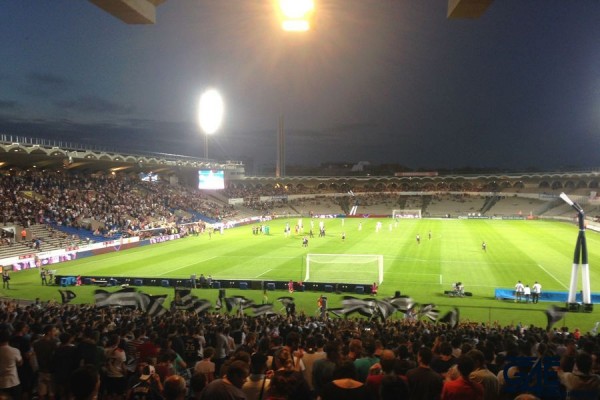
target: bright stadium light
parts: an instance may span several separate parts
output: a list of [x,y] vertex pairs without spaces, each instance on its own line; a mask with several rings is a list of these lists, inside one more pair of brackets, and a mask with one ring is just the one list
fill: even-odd
[[310,30],[310,20],[314,11],[314,0],[278,0],[279,4],[279,9],[281,21],[281,26],[284,31],[297,32],[302,32]]
[[205,135],[204,157],[208,159],[208,135],[212,135],[220,128],[224,114],[224,102],[219,92],[214,89],[207,89],[202,95],[200,99],[198,117],[199,115],[199,123],[201,128]]

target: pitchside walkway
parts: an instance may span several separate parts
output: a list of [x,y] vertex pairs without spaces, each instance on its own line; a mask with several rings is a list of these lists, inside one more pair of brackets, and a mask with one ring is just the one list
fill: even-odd
[[[539,301],[550,302],[562,303],[566,303],[568,298],[568,291],[544,291],[540,294]],[[516,300],[514,288],[509,289],[503,288],[495,288],[495,298],[499,300]],[[593,304],[596,304],[600,303],[600,293],[592,293],[591,298]],[[576,296],[576,302],[582,303],[582,296],[580,292]]]

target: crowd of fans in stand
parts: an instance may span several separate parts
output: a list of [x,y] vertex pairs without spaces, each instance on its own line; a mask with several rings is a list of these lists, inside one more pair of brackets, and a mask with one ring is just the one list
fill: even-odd
[[[65,172],[39,171],[22,171],[0,176],[0,215],[4,224],[15,224],[27,227],[39,223],[49,223],[67,227],[90,230],[99,236],[109,237],[117,232],[135,232],[195,221],[193,213],[217,220],[234,216],[235,212],[232,206],[218,203],[210,200],[198,190],[181,186],[175,186],[162,182],[141,182],[138,177],[130,177],[123,175],[85,175]],[[93,230],[92,221],[96,222]]]
[[[600,341],[597,336],[571,334],[564,330],[547,331],[534,327],[464,324],[451,328],[446,324],[400,319],[381,321],[317,318],[304,315],[247,317],[216,313],[196,314],[174,309],[154,320],[139,311],[123,308],[105,308],[83,305],[36,304],[24,306],[2,301],[0,309],[0,391],[9,399],[195,399],[210,400],[233,399],[374,399],[536,399],[535,392],[542,398],[597,399],[600,394]],[[543,365],[557,373],[541,383],[541,375],[531,374],[525,385],[512,391],[509,380]],[[511,364],[512,357],[531,357],[532,364]],[[562,394],[549,390],[561,387]],[[546,362],[554,357],[555,365]],[[545,362],[535,364],[537,358]]]

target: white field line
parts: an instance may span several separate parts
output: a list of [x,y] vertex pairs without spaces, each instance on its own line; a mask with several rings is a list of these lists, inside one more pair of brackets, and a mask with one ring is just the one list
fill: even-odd
[[258,278],[268,273],[274,269],[268,269],[268,270],[260,274],[255,276],[254,279]]
[[157,276],[163,276],[172,273],[172,272],[177,270],[186,268],[192,265],[195,265],[199,263],[209,261],[218,257],[212,257],[210,258],[209,258],[198,261],[181,266],[179,266],[179,267],[167,270],[167,271],[160,274],[157,274]]
[[539,267],[541,269],[549,276],[555,280],[557,282],[563,287],[568,290],[569,288],[562,282],[552,274],[544,268],[541,264],[537,264]]

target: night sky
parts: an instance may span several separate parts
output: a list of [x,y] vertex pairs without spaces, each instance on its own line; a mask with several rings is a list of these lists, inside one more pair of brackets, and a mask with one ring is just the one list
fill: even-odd
[[86,1],[60,0],[3,1],[0,10],[0,133],[61,140],[133,151],[153,151],[202,157],[204,141],[196,118],[200,94],[209,86],[220,90],[226,103],[225,122],[208,146],[210,158],[251,161],[256,165],[276,163],[276,129],[280,113],[285,116],[288,165],[317,165],[324,162],[352,162],[391,163],[424,169],[489,168],[550,170],[600,167],[600,0],[496,0],[479,20],[448,20],[446,0],[316,0],[315,28],[307,34],[288,34],[279,29],[271,0],[169,0],[157,8],[156,25],[128,25]]

